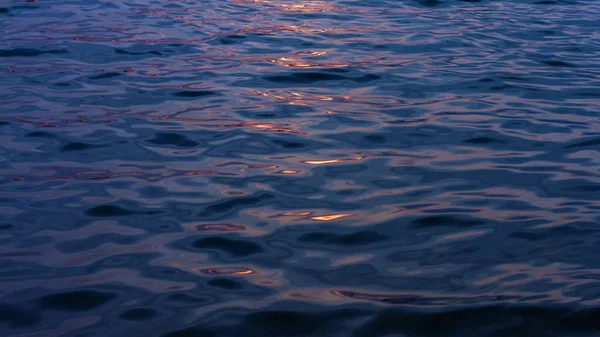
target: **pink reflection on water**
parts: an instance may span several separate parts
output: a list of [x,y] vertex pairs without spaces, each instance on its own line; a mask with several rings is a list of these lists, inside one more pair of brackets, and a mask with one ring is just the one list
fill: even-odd
[[222,231],[226,232],[235,231],[242,231],[246,230],[246,227],[238,225],[226,224],[207,224],[203,225],[190,225],[194,228],[199,231]]

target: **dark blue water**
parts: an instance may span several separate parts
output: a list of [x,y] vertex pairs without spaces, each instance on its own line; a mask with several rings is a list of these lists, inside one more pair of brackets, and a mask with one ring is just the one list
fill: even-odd
[[596,0],[382,0],[364,1],[218,0],[198,1],[0,0],[0,336],[139,337],[478,336],[600,336],[600,2]]

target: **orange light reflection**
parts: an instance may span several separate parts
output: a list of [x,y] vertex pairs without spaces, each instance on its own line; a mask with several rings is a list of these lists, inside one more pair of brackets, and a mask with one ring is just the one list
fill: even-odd
[[339,214],[335,214],[320,216],[311,217],[310,219],[312,220],[319,221],[332,221],[337,220],[348,217],[349,217],[355,214],[349,213],[341,213]]
[[203,269],[200,271],[207,274],[218,275],[222,275],[226,274],[235,275],[244,275],[253,274],[254,272],[253,270],[248,268],[229,267],[227,268],[215,268]]
[[297,170],[283,170],[278,173],[285,174],[296,174],[300,172]]
[[312,214],[312,212],[311,212],[293,211],[291,212],[286,212],[281,214],[281,215],[286,216],[304,216]]

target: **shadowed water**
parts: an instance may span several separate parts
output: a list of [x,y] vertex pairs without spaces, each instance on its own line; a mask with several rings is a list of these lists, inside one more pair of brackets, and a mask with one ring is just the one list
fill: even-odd
[[47,336],[267,337],[272,336],[600,336],[600,2],[589,0],[383,0],[361,1],[222,0],[192,1],[142,0],[116,1],[0,0],[0,336],[38,337]]

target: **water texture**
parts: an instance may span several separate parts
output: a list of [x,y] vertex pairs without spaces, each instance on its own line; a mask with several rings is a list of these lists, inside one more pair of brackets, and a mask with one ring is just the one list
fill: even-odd
[[600,336],[600,2],[593,0],[336,0],[328,1],[248,0],[166,1],[0,0],[0,336],[280,337],[328,336],[355,337],[401,336]]

